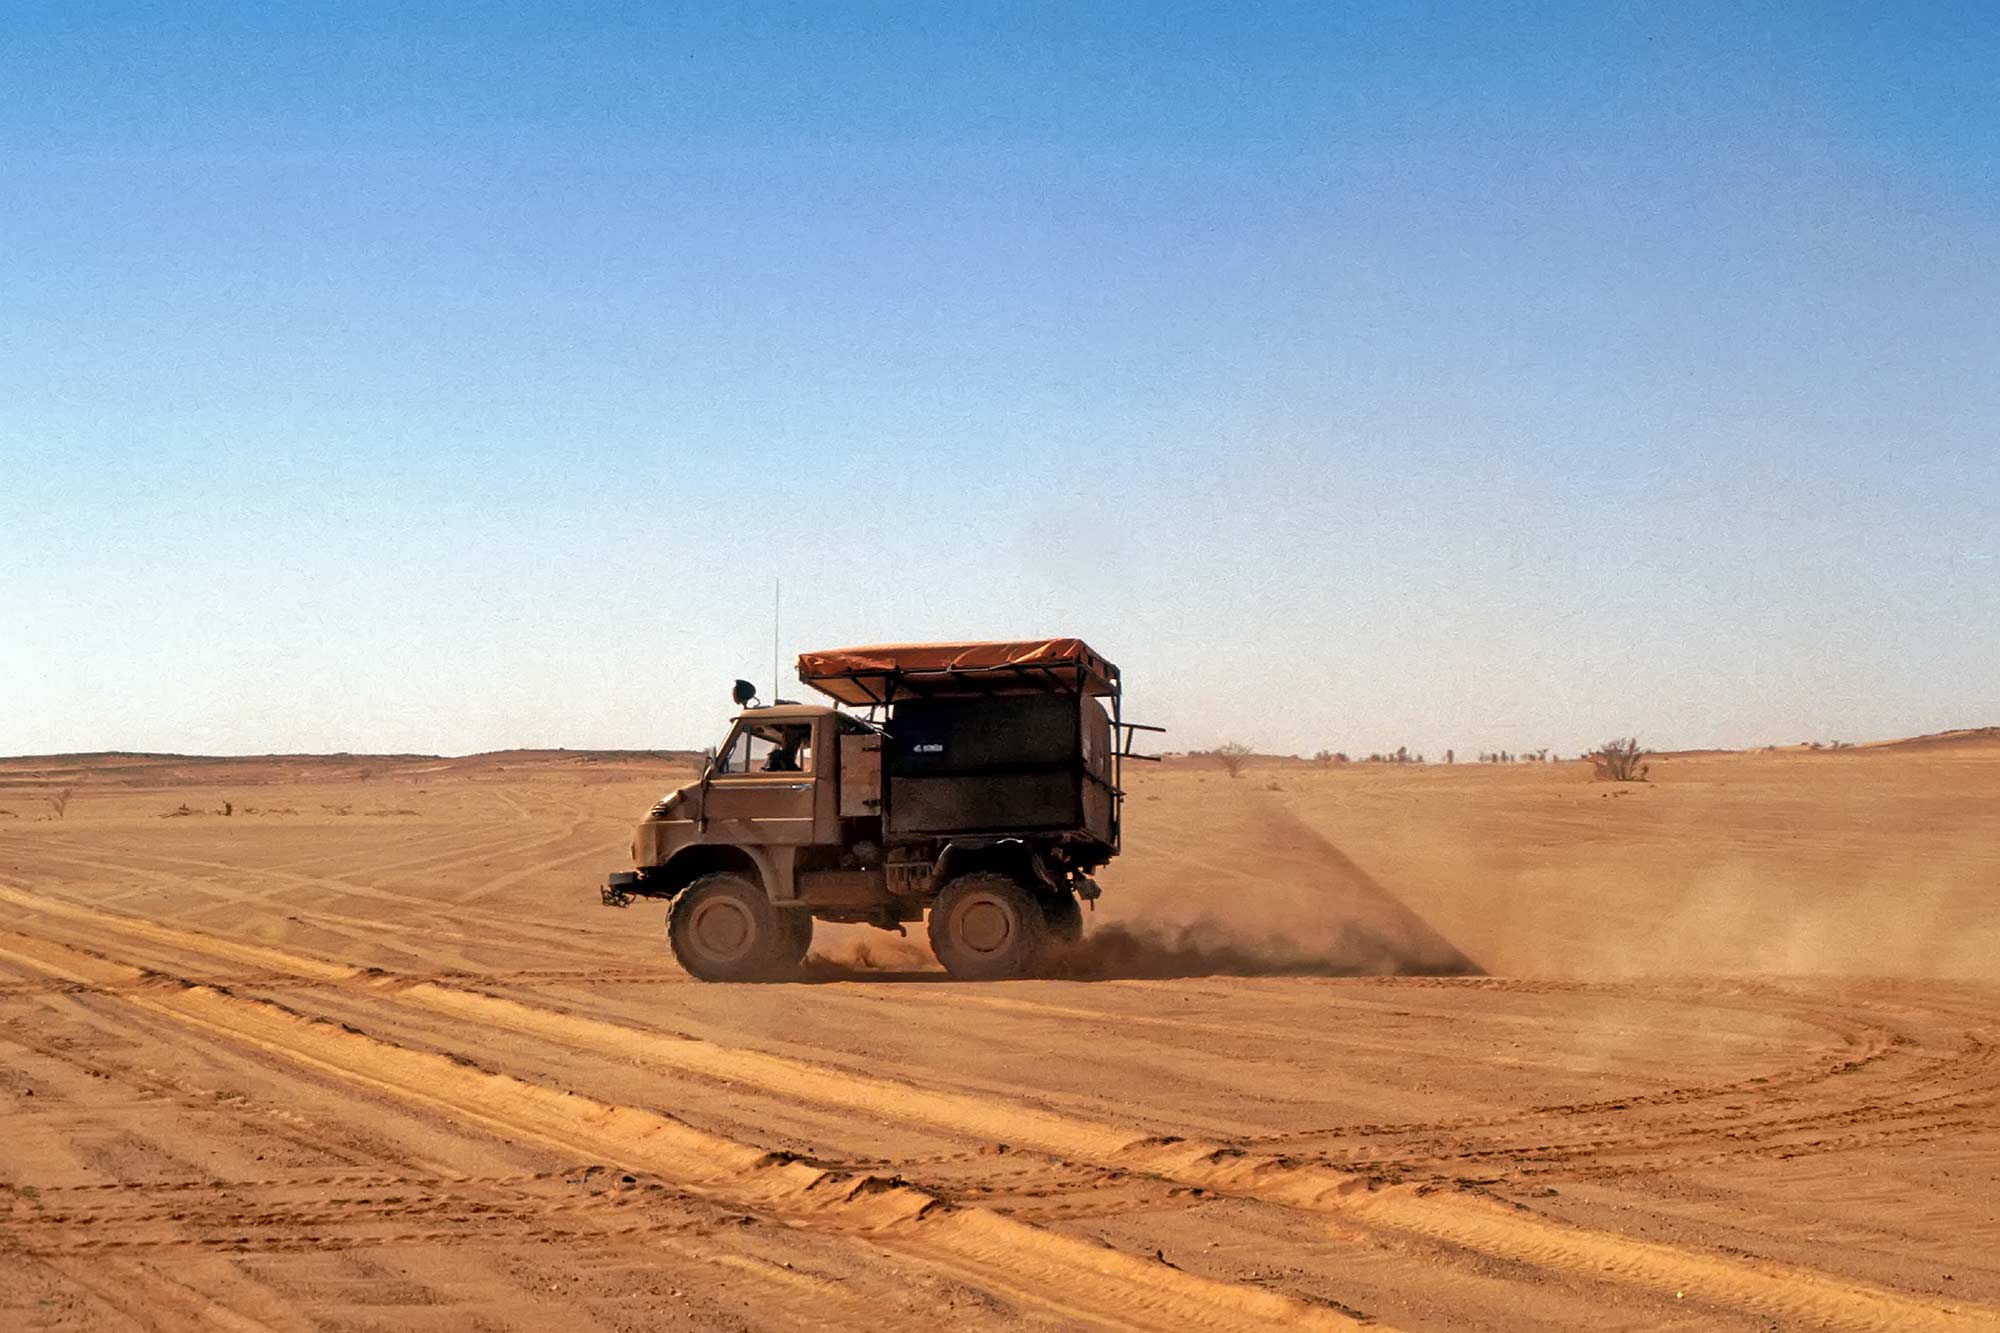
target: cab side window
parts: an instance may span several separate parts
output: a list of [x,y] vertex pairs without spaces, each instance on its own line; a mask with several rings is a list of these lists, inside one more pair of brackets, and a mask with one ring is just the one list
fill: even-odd
[[772,724],[750,723],[739,726],[722,755],[715,770],[719,776],[737,776],[767,773],[801,773],[811,771],[812,724]]

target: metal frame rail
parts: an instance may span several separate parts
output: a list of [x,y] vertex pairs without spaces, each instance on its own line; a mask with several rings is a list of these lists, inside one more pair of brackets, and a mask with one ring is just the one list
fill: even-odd
[[[815,675],[804,683],[838,680],[851,682],[868,700],[869,723],[886,732],[886,710],[901,697],[925,699],[963,695],[969,685],[976,694],[994,698],[1000,688],[1030,684],[1045,693],[1074,696],[1080,701],[1089,695],[1091,664],[1080,660],[1074,664],[1000,664],[986,667],[950,668],[911,673],[892,667]],[[1160,756],[1138,754],[1132,749],[1137,732],[1164,733],[1166,728],[1124,721],[1122,714],[1122,677],[1115,664],[1099,659],[1110,705],[1112,775],[1108,783],[1084,765],[1083,775],[1107,787],[1112,799],[1112,845],[1115,850],[1122,844],[1123,762],[1128,759],[1159,763]],[[922,684],[912,676],[928,678]]]

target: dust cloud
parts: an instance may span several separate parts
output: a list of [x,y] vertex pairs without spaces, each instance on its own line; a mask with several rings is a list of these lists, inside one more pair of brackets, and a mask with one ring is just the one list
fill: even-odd
[[[1053,946],[1038,976],[1060,980],[1179,979],[1205,977],[1424,975],[1480,975],[1482,969],[1456,950],[1419,937],[1386,935],[1364,926],[1346,922],[1323,938],[1302,938],[1296,934],[1248,933],[1237,923],[1206,919],[1187,922],[1111,922],[1090,930],[1079,942]],[[947,980],[929,949],[918,940],[885,935],[874,939],[845,937],[816,945],[803,967],[809,980],[874,979]]]
[[[1041,976],[1078,981],[1276,976],[1483,975],[1485,970],[1325,839],[1279,807],[1258,805],[1245,838],[1262,853],[1228,866],[1142,855],[1121,861],[1099,911],[1087,912],[1081,941],[1052,947]],[[944,979],[918,927],[907,937],[882,934],[867,927],[822,926],[805,968],[808,979]]]
[[803,965],[802,972],[807,980],[839,980],[865,977],[880,980],[892,975],[909,979],[946,979],[929,948],[917,938],[885,933],[872,927],[819,924],[814,944]]
[[1744,854],[1726,829],[1710,835],[1717,848],[1636,848],[1599,844],[1547,850],[1541,862],[1490,856],[1482,849],[1433,847],[1423,867],[1407,876],[1413,902],[1430,906],[1443,927],[1493,972],[1513,976],[1613,979],[1677,976],[1828,976],[2000,982],[2000,929],[1992,913],[1993,853],[1964,840],[1931,842],[1935,864],[1918,864],[1892,845],[1863,846],[1840,857],[1803,855],[1780,844],[1763,855]]
[[1244,826],[1225,829],[1233,845],[1255,849],[1254,854],[1212,858],[1201,848],[1143,852],[1123,859],[1107,875],[1106,912],[1090,914],[1084,939],[1060,951],[1055,975],[1084,979],[1249,976],[1481,975],[1485,969],[1326,839],[1276,802],[1257,801],[1243,812]]
[[1293,933],[1247,934],[1241,924],[1211,918],[1182,923],[1116,922],[1088,932],[1080,942],[1062,947],[1051,958],[1048,976],[1080,980],[1191,978],[1209,976],[1477,975],[1482,970],[1462,953],[1438,940],[1379,932],[1364,925],[1344,923],[1317,939]]

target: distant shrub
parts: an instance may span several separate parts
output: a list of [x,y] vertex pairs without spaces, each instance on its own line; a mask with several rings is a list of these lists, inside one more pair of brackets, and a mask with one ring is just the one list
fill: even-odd
[[1238,778],[1243,771],[1252,752],[1248,745],[1240,742],[1227,742],[1210,751],[1211,755],[1231,778]]
[[65,818],[68,805],[73,795],[73,789],[64,788],[51,795],[47,798],[53,819],[60,820]]
[[1595,778],[1621,782],[1646,781],[1649,768],[1643,761],[1649,752],[1640,748],[1636,738],[1618,738],[1606,742],[1585,757],[1592,763]]

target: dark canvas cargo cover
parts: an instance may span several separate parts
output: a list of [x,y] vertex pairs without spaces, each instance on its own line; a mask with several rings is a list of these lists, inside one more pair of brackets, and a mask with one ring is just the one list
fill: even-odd
[[[1074,694],[1040,693],[989,697],[970,696],[905,699],[895,704],[890,730],[882,739],[885,779],[884,828],[893,837],[940,834],[1074,830],[1085,826],[1083,802],[1086,771],[1103,774],[1105,729],[1103,708]],[[1082,709],[1095,716],[1100,726],[1088,729]]]
[[874,645],[804,653],[797,659],[800,680],[839,701],[861,706],[899,698],[974,693],[1079,692],[1096,697],[1117,693],[1117,669],[1077,638],[1056,638],[1044,640]]

